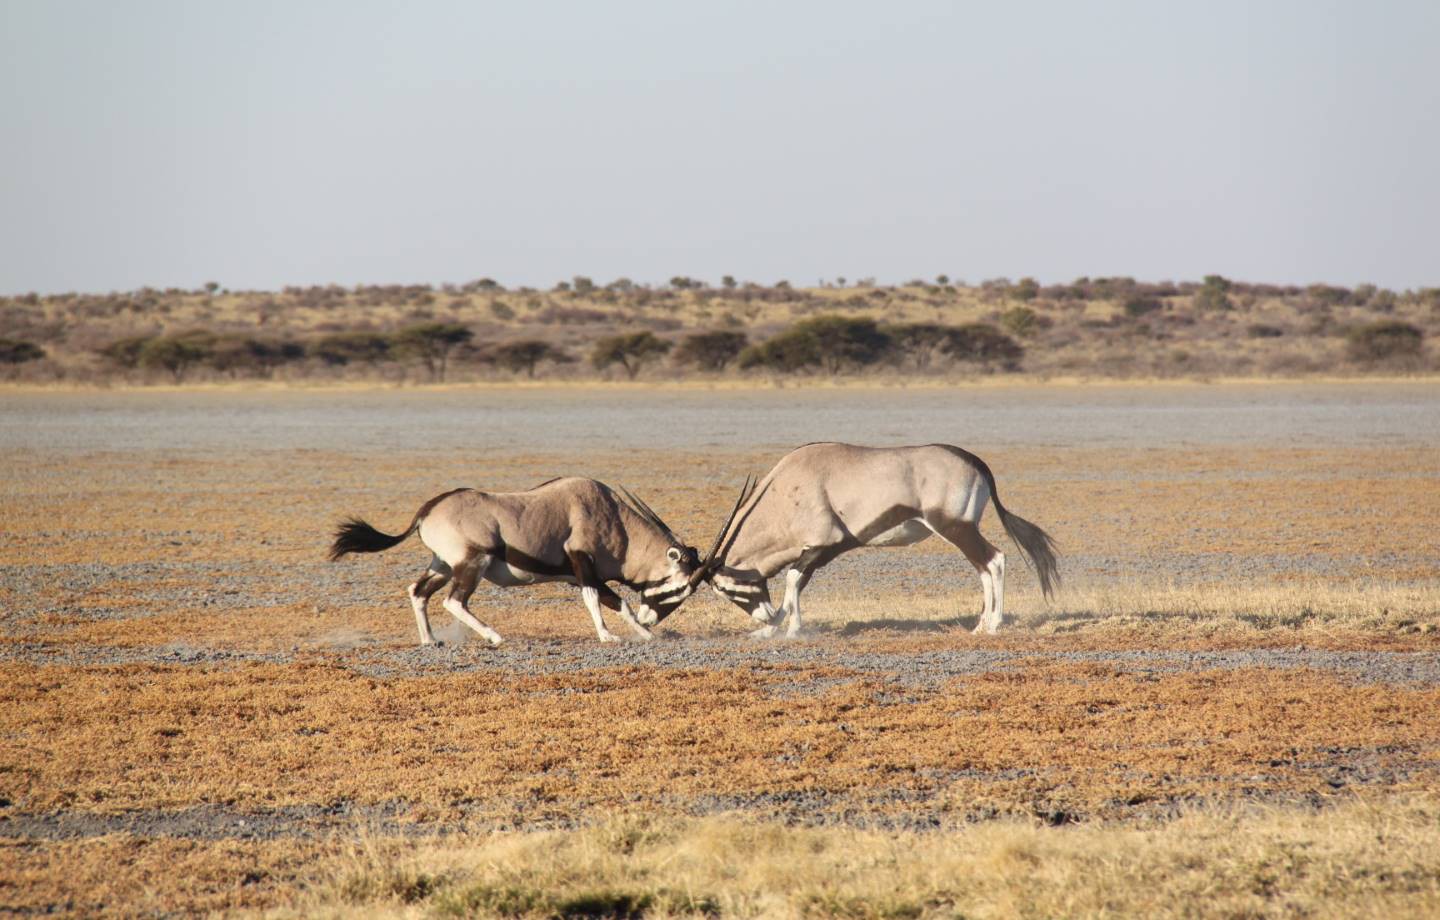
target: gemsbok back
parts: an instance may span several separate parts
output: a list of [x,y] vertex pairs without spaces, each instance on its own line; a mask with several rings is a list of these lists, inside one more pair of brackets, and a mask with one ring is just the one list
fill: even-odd
[[[753,635],[771,637],[788,615],[787,635],[793,636],[801,630],[800,595],[815,571],[846,551],[867,546],[905,546],[937,534],[959,549],[979,573],[984,596],[983,613],[974,631],[994,633],[1003,622],[1005,556],[982,536],[978,527],[987,502],[992,502],[1006,532],[1032,562],[1047,599],[1059,581],[1055,543],[1041,528],[1008,511],[1000,502],[993,472],[979,457],[957,447],[936,444],[916,447],[874,448],[835,443],[803,445],[782,458],[761,481],[753,497],[733,519],[707,579],[717,591],[765,625]],[[779,612],[772,605],[766,581],[785,568],[785,595]]]
[[[618,641],[603,623],[601,605],[612,610],[643,639],[653,639],[650,629],[676,610],[706,576],[721,536],[703,561],[695,548],[684,544],[649,506],[622,488],[629,505],[607,485],[590,479],[558,478],[522,492],[488,492],[460,488],[432,498],[421,506],[404,532],[395,536],[380,532],[363,520],[352,518],[339,525],[328,557],[333,561],[355,552],[371,553],[391,549],[416,532],[433,556],[425,572],[407,589],[423,646],[435,643],[426,608],[429,598],[448,583],[451,587],[443,606],[452,616],[497,647],[502,637],[474,616],[467,604],[481,578],[503,587],[559,581],[577,585],[601,642]],[[614,581],[637,591],[639,612],[632,613],[627,602],[608,586]],[[742,502],[753,484],[747,481]],[[735,511],[720,530],[728,529]]]

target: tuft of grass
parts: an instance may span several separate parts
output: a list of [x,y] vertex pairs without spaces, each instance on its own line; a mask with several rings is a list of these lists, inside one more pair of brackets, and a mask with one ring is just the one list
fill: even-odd
[[795,827],[723,817],[668,819],[665,834],[641,842],[628,854],[613,849],[617,817],[575,830],[505,834],[411,850],[396,841],[393,856],[405,867],[427,866],[443,886],[410,905],[385,893],[384,880],[412,872],[376,865],[375,899],[356,902],[352,889],[322,888],[302,912],[322,914],[348,905],[382,916],[403,915],[417,907],[447,917],[803,917],[890,918],[1051,916],[1252,917],[1328,916],[1419,917],[1440,913],[1440,803],[1429,797],[1350,802],[1328,810],[1256,808],[1193,812],[1147,826],[1083,825],[1052,829],[1038,822],[999,821],[927,833]]

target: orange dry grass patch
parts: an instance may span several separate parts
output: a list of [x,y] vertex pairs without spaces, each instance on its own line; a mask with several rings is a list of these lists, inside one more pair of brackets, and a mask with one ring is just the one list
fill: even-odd
[[638,801],[684,810],[702,802],[742,801],[768,793],[817,791],[884,812],[897,791],[929,797],[955,814],[1027,811],[1055,807],[1081,814],[1102,814],[1143,801],[1243,795],[1329,795],[1336,778],[1400,788],[1436,780],[1440,690],[1358,685],[1319,673],[1258,669],[1179,674],[1123,674],[1097,666],[1044,664],[953,681],[941,691],[920,691],[831,668],[757,668],[729,671],[622,668],[537,677],[482,672],[381,680],[327,665],[247,665],[214,671],[145,666],[81,669],[6,665],[0,704],[0,791],[25,813],[57,808],[108,811],[221,803],[244,809],[332,802],[399,803],[415,818],[526,813],[564,817],[592,807]]

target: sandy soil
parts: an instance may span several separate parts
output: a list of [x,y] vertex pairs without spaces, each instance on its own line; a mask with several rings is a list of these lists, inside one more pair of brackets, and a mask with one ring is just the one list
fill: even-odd
[[[7,394],[0,398],[0,824],[0,842],[27,866],[28,888],[0,868],[0,907],[74,910],[63,874],[117,848],[184,854],[208,867],[172,906],[260,906],[283,902],[309,850],[334,834],[433,835],[475,829],[567,826],[619,808],[698,815],[732,811],[807,823],[919,829],[1021,814],[1046,823],[1151,821],[1197,803],[1284,802],[1319,807],[1348,796],[1434,792],[1440,768],[1440,388],[1432,384],[1031,387],[966,390],[485,391]],[[418,544],[334,565],[321,561],[334,519],[353,512],[398,529],[423,499],[459,484],[514,489],[560,474],[587,474],[637,489],[695,543],[705,543],[745,472],[766,470],[787,446],[824,437],[883,444],[952,441],[980,453],[995,469],[1007,506],[1049,529],[1062,543],[1065,589],[1047,606],[1023,565],[1011,566],[1009,626],[998,637],[973,637],[980,587],[955,550],[939,544],[855,553],[820,573],[807,596],[808,637],[757,644],[743,615],[707,594],[687,603],[652,644],[598,645],[573,588],[480,589],[473,607],[509,640],[499,651],[473,642],[436,607],[443,648],[419,649],[402,589],[428,558]]]

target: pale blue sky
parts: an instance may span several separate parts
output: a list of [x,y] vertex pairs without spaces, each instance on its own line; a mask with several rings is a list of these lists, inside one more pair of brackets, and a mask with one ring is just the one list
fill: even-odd
[[572,274],[662,282],[677,274],[813,284],[818,278],[1013,277],[1066,280],[1082,275],[1190,279],[1214,272],[1252,281],[1440,285],[1440,2],[968,3],[648,3],[90,2],[0,0],[0,293],[198,285],[212,279],[237,289],[316,283],[460,282],[488,275],[509,284],[549,285]]

